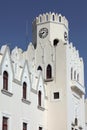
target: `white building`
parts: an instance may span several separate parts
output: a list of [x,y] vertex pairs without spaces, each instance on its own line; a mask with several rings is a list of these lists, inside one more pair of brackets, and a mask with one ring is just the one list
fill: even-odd
[[73,45],[69,41],[69,33],[68,22],[66,18],[60,14],[50,13],[45,13],[47,14],[39,15],[33,22],[33,41],[29,45],[26,51],[22,51],[20,48],[16,47],[10,52],[9,47],[5,45],[1,47],[0,54],[0,83],[1,81],[0,90],[0,130],[81,130],[85,130],[85,124],[84,101],[85,90],[84,83],[84,68],[83,59],[79,57],[79,53]]

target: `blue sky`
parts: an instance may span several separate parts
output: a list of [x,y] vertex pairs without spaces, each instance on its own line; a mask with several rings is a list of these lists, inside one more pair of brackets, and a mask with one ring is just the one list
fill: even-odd
[[26,43],[26,21],[28,21],[28,40],[29,42],[32,41],[32,23],[33,19],[41,13],[51,12],[60,13],[68,19],[69,23],[69,41],[73,43],[79,51],[80,52],[80,56],[83,57],[84,61],[85,69],[85,86],[87,86],[87,46],[87,0],[0,0],[0,46],[4,44],[8,44],[12,50],[15,46],[21,47],[24,51],[26,49],[28,45]]

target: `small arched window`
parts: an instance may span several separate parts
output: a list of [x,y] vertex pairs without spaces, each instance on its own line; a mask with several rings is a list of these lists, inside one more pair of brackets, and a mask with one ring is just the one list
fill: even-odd
[[52,70],[51,65],[49,65],[47,66],[46,75],[47,80],[48,79],[52,78]]
[[61,16],[59,16],[59,22],[61,22]]
[[73,80],[73,68],[71,68],[71,80]]
[[26,99],[27,93],[27,86],[26,82],[23,82],[23,99]]
[[42,96],[41,91],[39,89],[38,96],[38,105],[41,106],[41,102],[42,98],[41,100]]
[[78,120],[79,119],[75,118],[75,123],[76,127],[78,124]]
[[8,73],[9,72],[5,71],[3,73],[3,89],[8,90]]
[[42,72],[42,67],[40,66],[38,66],[37,70],[41,70]]

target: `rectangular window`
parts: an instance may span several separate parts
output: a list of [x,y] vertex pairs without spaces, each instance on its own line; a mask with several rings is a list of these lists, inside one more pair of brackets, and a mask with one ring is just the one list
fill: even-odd
[[27,123],[23,123],[23,130],[27,130]]
[[8,118],[7,117],[3,117],[2,128],[2,130],[8,130]]
[[54,92],[54,99],[59,99],[59,92]]

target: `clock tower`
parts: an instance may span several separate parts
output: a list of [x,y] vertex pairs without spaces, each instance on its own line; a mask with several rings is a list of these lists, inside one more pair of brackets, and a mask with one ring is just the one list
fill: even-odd
[[62,14],[57,14],[49,12],[50,13],[48,13],[41,15],[41,14],[37,17],[36,18],[33,22],[33,31],[32,29],[33,35],[33,43],[35,47],[37,44],[38,43],[46,42],[47,40],[51,42],[52,46],[53,44],[53,42],[55,39],[59,41],[60,40],[62,40],[64,42],[68,42],[69,38],[68,37],[68,29],[69,31],[68,27],[68,23],[67,19],[63,16],[60,15]]

